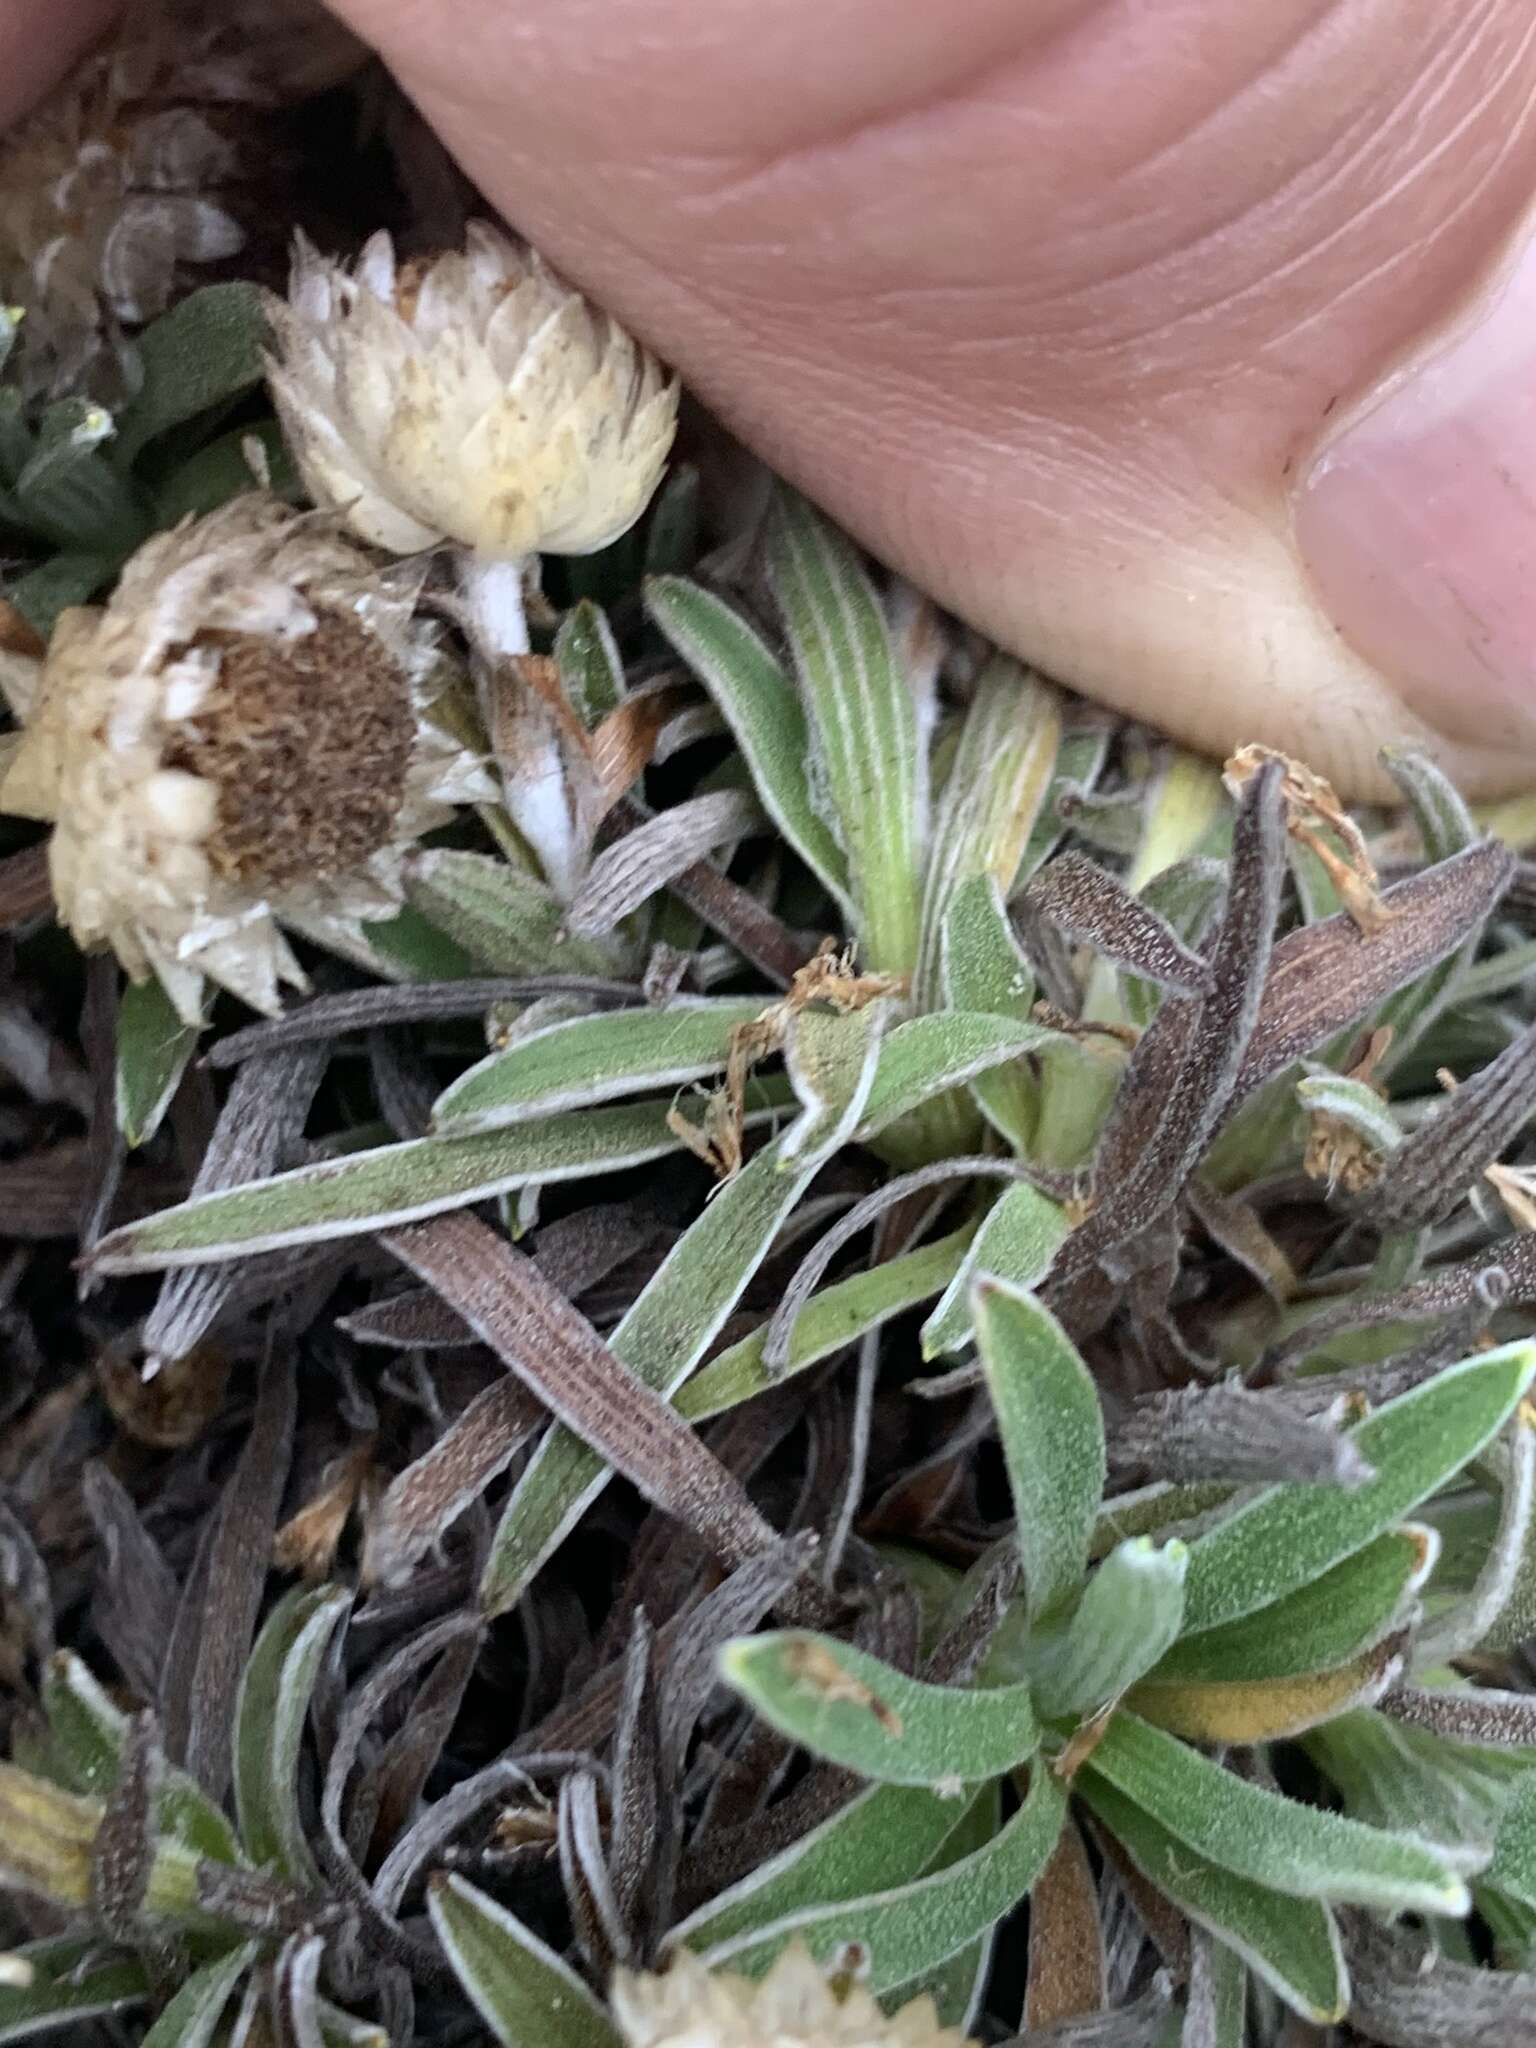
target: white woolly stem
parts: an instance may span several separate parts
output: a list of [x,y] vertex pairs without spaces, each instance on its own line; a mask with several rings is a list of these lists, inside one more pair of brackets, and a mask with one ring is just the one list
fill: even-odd
[[530,647],[523,592],[526,558],[494,561],[467,549],[460,556],[460,587],[466,605],[472,638],[487,658],[526,654]]

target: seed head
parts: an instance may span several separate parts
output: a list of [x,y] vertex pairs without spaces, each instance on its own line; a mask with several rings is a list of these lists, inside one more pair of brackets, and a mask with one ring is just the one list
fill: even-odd
[[484,770],[425,715],[443,680],[432,630],[412,618],[413,589],[379,577],[362,551],[328,524],[255,493],[147,543],[130,559],[107,606],[64,613],[45,657],[23,737],[0,780],[0,808],[54,822],[49,864],[60,915],[83,945],[109,943],[135,978],[155,972],[188,1022],[198,1018],[205,976],[270,1012],[280,983],[303,984],[279,924],[343,942],[358,920],[389,918],[399,907],[402,860],[411,840],[451,816],[450,804],[491,793]]
[[618,325],[553,275],[539,258],[483,223],[474,223],[463,251],[399,265],[388,234],[373,236],[352,272],[299,243],[287,299],[271,301],[270,385],[296,460],[315,502],[336,509],[361,537],[401,554],[453,540],[494,559],[513,560],[535,552],[583,554],[605,546],[639,518],[659,479],[675,427],[677,392],[657,362]]

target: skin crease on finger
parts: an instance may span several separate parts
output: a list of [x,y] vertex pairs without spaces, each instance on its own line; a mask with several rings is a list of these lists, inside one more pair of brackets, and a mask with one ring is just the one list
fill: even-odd
[[[1291,531],[1290,480],[1327,428],[1462,305],[1505,248],[1536,187],[1536,35],[1528,0],[1074,0],[975,0],[959,10],[911,0],[663,0],[642,8],[617,0],[348,0],[352,21],[380,46],[467,166],[519,227],[672,358],[731,425],[887,560],[1055,675],[1214,749],[1255,737],[1299,753],[1358,793],[1380,789],[1377,747],[1424,731],[1324,616],[1301,567]],[[1490,793],[1529,782],[1536,754],[1429,736],[1467,786]]]

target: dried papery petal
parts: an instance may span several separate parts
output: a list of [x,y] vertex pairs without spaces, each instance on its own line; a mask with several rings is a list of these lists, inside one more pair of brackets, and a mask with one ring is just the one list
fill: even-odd
[[104,609],[67,611],[55,630],[37,703],[0,785],[0,806],[55,823],[49,863],[60,916],[84,945],[110,943],[135,979],[157,974],[185,1022],[199,1021],[205,979],[221,983],[263,1011],[277,1008],[279,983],[303,981],[279,924],[344,941],[359,920],[389,918],[401,905],[403,855],[418,834],[450,818],[454,801],[491,793],[485,773],[429,716],[441,683],[434,634],[412,618],[413,587],[380,579],[364,553],[323,523],[255,493],[148,542],[131,558]]
[[919,1997],[887,2017],[865,1987],[845,1969],[820,1967],[800,1942],[791,1942],[761,1981],[709,1969],[687,1950],[677,1949],[660,1975],[618,1970],[610,1992],[614,2015],[627,2048],[761,2048],[955,2048],[961,2048],[965,2038],[960,2029],[942,2026],[931,1997]]
[[451,539],[494,561],[512,562],[538,551],[580,555],[603,547],[639,518],[660,477],[675,425],[677,391],[658,364],[619,327],[554,276],[536,255],[481,222],[470,224],[464,250],[400,266],[387,236],[375,236],[350,272],[299,244],[287,299],[270,302],[275,347],[268,367],[272,389],[295,459],[316,502],[334,507],[364,539],[404,554]]

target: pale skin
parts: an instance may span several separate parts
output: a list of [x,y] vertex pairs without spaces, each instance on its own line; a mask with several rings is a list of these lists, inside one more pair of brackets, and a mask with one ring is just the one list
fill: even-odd
[[[1379,788],[1376,749],[1397,736],[1425,740],[1475,793],[1536,785],[1536,395],[1536,313],[1462,349],[1426,397],[1374,414],[1383,381],[1476,331],[1536,207],[1536,18],[1525,0],[716,0],[339,0],[505,217],[659,349],[752,446],[828,508],[877,555],[1046,671],[1215,753],[1254,739],[1294,752],[1354,793]],[[0,0],[0,119],[42,90],[101,18],[99,5]],[[1320,480],[1313,460],[1362,411],[1376,422],[1364,442],[1341,443]]]

